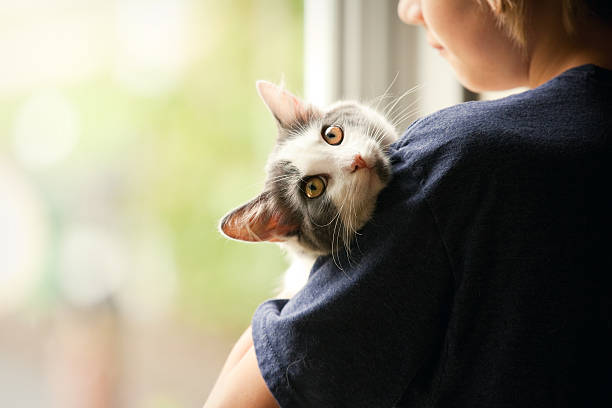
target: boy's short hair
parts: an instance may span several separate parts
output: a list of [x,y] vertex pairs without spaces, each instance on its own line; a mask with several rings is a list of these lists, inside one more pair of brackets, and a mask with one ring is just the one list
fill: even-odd
[[[612,9],[610,0],[558,0],[562,8],[563,24],[566,30],[570,35],[576,32],[580,20],[586,17],[596,17],[608,24],[612,21]],[[529,6],[530,1],[539,1],[537,0],[486,0],[498,16],[500,24],[507,29],[510,35],[522,46],[525,42],[525,36],[526,12]]]

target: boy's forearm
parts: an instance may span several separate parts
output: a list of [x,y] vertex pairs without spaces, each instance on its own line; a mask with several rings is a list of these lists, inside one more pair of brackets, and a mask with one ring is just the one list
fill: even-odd
[[246,353],[253,345],[251,329],[250,325],[241,336],[233,347],[225,362],[217,381],[218,382],[232,369],[239,363],[242,358]]
[[242,407],[265,408],[278,408],[277,403],[265,384],[258,367],[252,337],[250,326],[240,338],[230,353],[218,379],[203,408]]

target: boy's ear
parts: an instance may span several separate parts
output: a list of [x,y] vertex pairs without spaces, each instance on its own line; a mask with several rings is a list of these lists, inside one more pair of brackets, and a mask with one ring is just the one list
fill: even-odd
[[264,241],[277,242],[285,241],[289,234],[296,231],[299,226],[294,222],[289,222],[285,214],[280,210],[273,210],[269,197],[266,193],[262,194],[242,206],[235,209],[226,215],[220,222],[220,231],[228,237],[238,240],[252,242]]
[[309,120],[314,112],[314,108],[286,90],[279,86],[267,81],[260,80],[256,82],[256,87],[259,94],[263,101],[281,126],[287,127],[296,122],[305,122]]

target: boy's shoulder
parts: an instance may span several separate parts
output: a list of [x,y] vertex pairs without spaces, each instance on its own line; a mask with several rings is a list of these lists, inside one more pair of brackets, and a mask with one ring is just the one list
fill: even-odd
[[524,144],[547,142],[562,143],[573,143],[575,137],[582,139],[602,129],[609,129],[612,124],[612,71],[592,65],[585,65],[568,70],[537,88],[494,100],[462,103],[439,111],[416,121],[407,130],[402,138],[396,145],[399,149],[428,146],[435,149],[449,145],[454,146],[459,149],[461,145],[489,146],[516,142]]
[[516,145],[510,150],[523,149],[530,139],[537,138],[542,134],[535,129],[546,125],[539,123],[539,118],[531,116],[536,108],[530,106],[531,102],[529,95],[519,94],[501,100],[468,102],[449,107],[415,121],[405,132],[403,136],[394,146],[403,162],[410,167],[425,168],[433,166],[442,167],[455,167],[459,162],[476,161],[479,168],[486,161],[499,159],[499,155],[511,145]]
[[586,66],[569,71],[538,88],[509,96],[498,100],[467,102],[444,109],[416,121],[406,131],[401,139],[392,146],[395,175],[406,171],[411,177],[399,177],[399,180],[418,179],[422,186],[436,187],[442,179],[454,184],[466,181],[493,179],[510,183],[517,179],[517,174],[549,174],[554,177],[550,170],[568,167],[591,161],[610,151],[608,130],[612,128],[612,114],[611,93],[612,75],[593,66]]
[[398,149],[410,149],[417,145],[427,144],[436,149],[440,145],[474,143],[493,142],[500,139],[490,138],[486,136],[516,133],[524,134],[527,128],[532,129],[539,126],[545,126],[541,119],[544,112],[550,110],[541,98],[536,99],[533,91],[527,91],[497,100],[466,102],[443,109],[416,121],[407,129],[402,138],[397,144]]
[[532,158],[552,154],[560,157],[577,151],[600,150],[607,141],[607,133],[612,126],[612,72],[590,65],[570,70],[537,88],[496,100],[467,102],[444,109],[414,122],[395,145],[405,158],[429,160],[436,157],[459,159],[483,159],[483,155],[495,160],[510,155],[526,152]]

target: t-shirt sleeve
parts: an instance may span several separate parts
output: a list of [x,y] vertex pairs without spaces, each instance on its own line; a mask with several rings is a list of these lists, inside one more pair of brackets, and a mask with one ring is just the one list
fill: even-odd
[[390,185],[380,194],[373,218],[359,234],[349,256],[343,251],[338,255],[319,258],[304,289],[290,300],[270,300],[259,306],[253,317],[253,338],[259,366],[266,383],[281,407],[390,407],[395,405],[423,367],[438,356],[447,320],[453,283],[452,273],[437,226],[422,189],[422,182],[399,150],[393,156],[394,175]]

